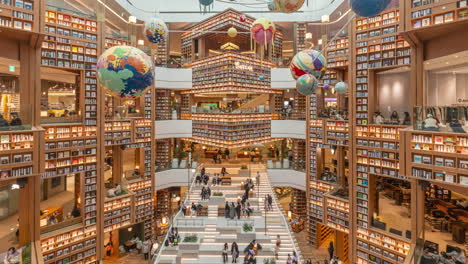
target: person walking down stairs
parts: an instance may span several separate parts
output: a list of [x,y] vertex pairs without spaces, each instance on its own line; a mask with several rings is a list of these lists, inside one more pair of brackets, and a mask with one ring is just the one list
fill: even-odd
[[237,263],[237,260],[239,256],[239,250],[238,246],[236,242],[233,242],[231,246],[232,263]]
[[228,243],[225,243],[223,248],[222,255],[223,259],[223,263],[226,264],[228,261]]

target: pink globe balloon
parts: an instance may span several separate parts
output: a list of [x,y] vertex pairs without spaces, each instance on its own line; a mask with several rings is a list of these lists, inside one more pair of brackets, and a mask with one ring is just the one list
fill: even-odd
[[254,33],[253,36],[254,40],[258,43],[262,45],[266,43],[268,43],[272,41],[272,38],[273,34],[271,30],[267,30],[261,29]]

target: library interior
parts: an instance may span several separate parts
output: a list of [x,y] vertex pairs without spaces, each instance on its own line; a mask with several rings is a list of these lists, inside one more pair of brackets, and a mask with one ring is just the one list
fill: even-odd
[[0,264],[218,264],[222,263],[265,264],[461,264],[468,263],[468,9],[468,0],[30,0],[0,0]]

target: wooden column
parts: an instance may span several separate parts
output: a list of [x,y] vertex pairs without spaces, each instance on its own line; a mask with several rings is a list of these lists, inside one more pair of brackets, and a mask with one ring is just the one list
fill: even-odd
[[338,146],[336,150],[337,166],[337,179],[339,186],[345,187],[345,150],[343,146]]
[[113,183],[121,183],[123,178],[122,174],[124,173],[123,168],[123,150],[119,147],[121,146],[112,146],[112,152],[113,162],[112,171]]

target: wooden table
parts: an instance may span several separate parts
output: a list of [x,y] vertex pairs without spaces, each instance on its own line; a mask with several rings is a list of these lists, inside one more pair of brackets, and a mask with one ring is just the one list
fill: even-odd
[[45,224],[42,224],[44,222],[42,221],[41,220],[41,226],[47,225],[47,220],[49,216],[53,215],[57,220],[59,222],[63,220],[63,207],[59,206],[51,206],[53,207],[49,207],[41,211],[44,213],[39,217],[41,218],[39,219],[44,220]]

